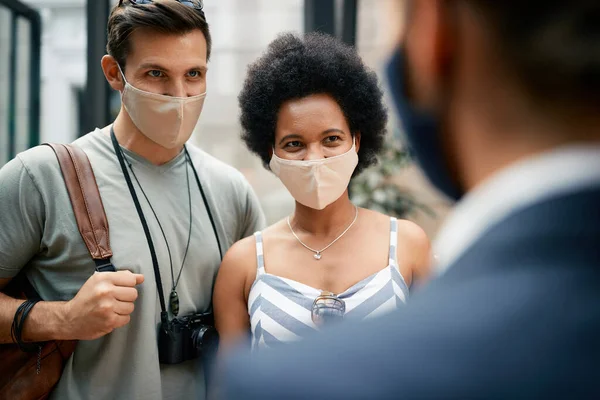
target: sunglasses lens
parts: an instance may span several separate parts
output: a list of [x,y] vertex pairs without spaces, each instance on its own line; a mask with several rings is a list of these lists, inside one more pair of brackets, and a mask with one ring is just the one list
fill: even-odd
[[188,0],[178,0],[181,4],[197,9],[197,10],[202,11],[203,9],[203,2],[199,1],[200,2],[195,2]]
[[[176,0],[180,3],[198,10],[204,15],[202,11],[203,9],[203,3],[202,1],[194,2],[190,0]],[[149,4],[153,2],[153,0],[129,0],[129,3],[135,5],[140,5]],[[119,5],[120,7],[123,3],[124,5],[124,0],[119,0]]]

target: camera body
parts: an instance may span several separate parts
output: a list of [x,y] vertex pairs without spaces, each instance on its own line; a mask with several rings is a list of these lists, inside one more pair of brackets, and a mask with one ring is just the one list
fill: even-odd
[[163,321],[160,326],[158,339],[159,361],[162,364],[178,364],[185,361],[195,359],[201,356],[206,357],[211,357],[215,354],[218,347],[219,337],[214,325],[214,317],[211,311],[208,313],[196,313],[181,317],[175,318],[170,321]]

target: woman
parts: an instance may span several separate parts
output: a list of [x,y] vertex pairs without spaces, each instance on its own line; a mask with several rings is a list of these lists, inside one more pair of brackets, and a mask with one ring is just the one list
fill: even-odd
[[347,188],[351,177],[376,162],[376,156],[383,146],[387,117],[376,75],[365,67],[355,50],[327,35],[310,33],[303,38],[286,33],[271,43],[266,53],[252,65],[239,98],[244,141],[281,180],[296,200],[295,211],[291,216],[235,244],[225,256],[216,281],[214,296],[214,309],[222,346],[226,347],[251,332],[253,347],[268,346],[300,338],[317,330],[324,321],[335,319],[363,319],[389,312],[405,302],[410,284],[427,276],[429,260],[429,242],[423,231],[413,223],[355,207],[350,201]]

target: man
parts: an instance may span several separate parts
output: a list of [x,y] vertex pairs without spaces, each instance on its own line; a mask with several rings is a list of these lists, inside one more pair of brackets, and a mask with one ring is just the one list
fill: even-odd
[[600,398],[598,359],[600,352],[600,55],[600,2],[588,0],[533,2],[472,0],[410,0],[404,48],[397,53],[390,66],[391,83],[409,142],[428,177],[440,190],[461,201],[439,235],[434,251],[439,256],[438,277],[413,297],[406,308],[380,320],[358,326],[344,325],[306,342],[259,353],[256,359],[240,356],[226,364],[225,390],[229,399],[307,399]]
[[[221,257],[232,243],[262,228],[265,221],[253,191],[240,173],[191,145],[186,143],[200,115],[206,90],[206,74],[211,45],[209,29],[200,2],[179,0],[125,0],[114,6],[108,24],[108,54],[102,60],[102,68],[111,87],[121,92],[123,107],[112,125],[88,134],[74,143],[87,153],[93,168],[110,226],[110,240],[117,272],[93,273],[95,266],[79,233],[57,159],[49,147],[40,146],[20,154],[0,171],[0,287],[4,287],[22,270],[44,301],[35,305],[26,320],[22,337],[23,341],[79,340],[76,350],[68,362],[53,395],[55,399],[198,399],[205,394],[202,360],[196,359],[172,365],[159,363],[157,338],[161,324],[161,306],[149,243],[153,242],[169,319],[209,311],[213,284]],[[12,343],[10,330],[15,312],[22,302],[0,294],[0,342]],[[143,232],[142,217],[148,227],[149,237]],[[127,176],[132,183],[132,190],[128,189]],[[134,196],[142,209],[136,210]]]

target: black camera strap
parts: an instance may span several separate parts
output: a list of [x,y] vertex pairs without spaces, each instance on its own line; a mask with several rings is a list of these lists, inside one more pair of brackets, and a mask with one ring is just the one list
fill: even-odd
[[[116,138],[113,127],[111,127],[111,140],[130,193],[134,203],[144,231],[148,244],[153,266],[155,278],[157,286],[161,309],[161,321],[164,327],[168,326],[169,319],[164,296],[162,281],[160,273],[158,260],[153,242],[151,236],[149,228],[132,181],[126,166],[123,152]],[[184,145],[184,150],[188,157],[209,217],[217,243],[221,261],[223,257],[222,249],[215,222],[197,172],[187,150]]]
[[200,181],[199,176],[186,147],[184,145],[184,150],[189,160],[200,192],[208,214],[217,243],[217,248],[218,246],[221,262],[223,259],[223,253],[215,222],[211,211],[209,206],[208,201]]

